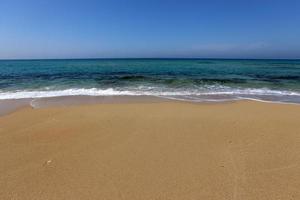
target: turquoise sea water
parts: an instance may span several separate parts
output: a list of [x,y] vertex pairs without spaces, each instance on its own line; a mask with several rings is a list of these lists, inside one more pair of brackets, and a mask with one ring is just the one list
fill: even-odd
[[168,98],[192,101],[219,101],[241,99],[252,99],[272,101],[300,103],[300,60],[244,60],[200,59],[84,59],[80,60],[0,60],[0,99],[11,99],[34,98],[60,96],[81,95],[101,96],[120,95],[129,95],[133,96],[142,95],[158,96]]

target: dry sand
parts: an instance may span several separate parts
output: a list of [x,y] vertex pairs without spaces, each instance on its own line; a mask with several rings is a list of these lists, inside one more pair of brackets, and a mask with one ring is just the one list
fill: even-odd
[[266,200],[283,200],[300,199],[300,106],[272,104],[253,102],[243,102],[211,105],[168,102],[161,103],[111,104],[87,105],[66,107],[37,109],[25,108],[0,118],[0,199],[40,200],[49,199],[118,199],[138,200],[151,199],[197,199]]

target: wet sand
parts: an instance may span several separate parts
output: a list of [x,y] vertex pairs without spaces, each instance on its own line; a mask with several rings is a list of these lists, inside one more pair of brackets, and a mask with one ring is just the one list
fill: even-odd
[[121,96],[78,96],[70,96],[50,97],[38,98],[18,99],[14,99],[0,100],[0,116],[2,116],[13,112],[23,107],[41,108],[52,107],[61,107],[79,105],[107,104],[126,103],[143,103],[148,102],[146,103],[163,102],[170,101],[169,99],[152,96],[125,96],[127,95]]
[[234,200],[267,199],[300,199],[300,106],[242,101],[241,102],[217,104],[199,104],[171,102],[99,104],[50,107],[38,109],[26,107],[0,118],[0,199],[20,199],[24,200],[41,199],[204,199],[230,199]]
[[30,101],[31,103],[32,99],[15,99],[13,100],[0,100],[0,117],[4,115],[8,114],[17,110],[21,108],[30,106]]

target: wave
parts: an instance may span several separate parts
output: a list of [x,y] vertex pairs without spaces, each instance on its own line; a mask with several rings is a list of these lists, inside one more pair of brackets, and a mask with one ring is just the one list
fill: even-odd
[[76,89],[55,90],[33,91],[25,91],[27,90],[22,91],[8,92],[4,92],[0,93],[0,99],[12,99],[33,98],[41,98],[50,97],[69,96],[78,96],[82,95],[91,96],[104,96],[125,95],[135,95],[135,94],[129,91],[117,91],[113,89],[99,89],[95,88],[85,89],[80,89],[74,88]]
[[0,92],[0,100],[10,99],[43,98],[49,97],[72,96],[155,96],[181,100],[192,101],[220,101],[227,100],[246,99],[269,100],[289,102],[300,103],[300,92],[290,91],[273,90],[266,88],[233,88],[221,86],[208,86],[204,88],[196,89],[176,89],[156,87],[151,87],[141,86],[134,88],[110,88],[106,89],[92,88],[75,88],[60,90],[48,90],[46,89],[42,90],[28,91],[30,90],[14,91]]

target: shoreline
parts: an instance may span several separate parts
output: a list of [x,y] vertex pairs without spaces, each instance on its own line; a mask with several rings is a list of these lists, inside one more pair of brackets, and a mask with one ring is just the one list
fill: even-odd
[[126,95],[104,96],[73,95],[75,96],[67,96],[47,97],[35,98],[13,99],[0,99],[0,117],[17,111],[18,110],[25,107],[30,107],[34,109],[38,108],[53,107],[71,106],[82,105],[105,104],[128,103],[146,103],[169,102],[179,102],[197,104],[214,104],[233,103],[242,101],[249,101],[267,103],[275,104],[292,105],[300,105],[300,103],[287,102],[271,101],[257,99],[251,98],[231,99],[225,100],[211,100],[197,101],[180,99],[176,98],[145,95],[135,96]]
[[34,109],[52,107],[58,107],[87,105],[102,104],[130,103],[139,103],[143,102],[148,103],[161,102],[170,101],[170,100],[153,96],[133,96],[135,97],[129,96],[85,96],[70,96],[50,97],[38,98],[16,99],[0,100],[0,117],[10,113],[16,112],[18,110],[25,107],[29,107]]

